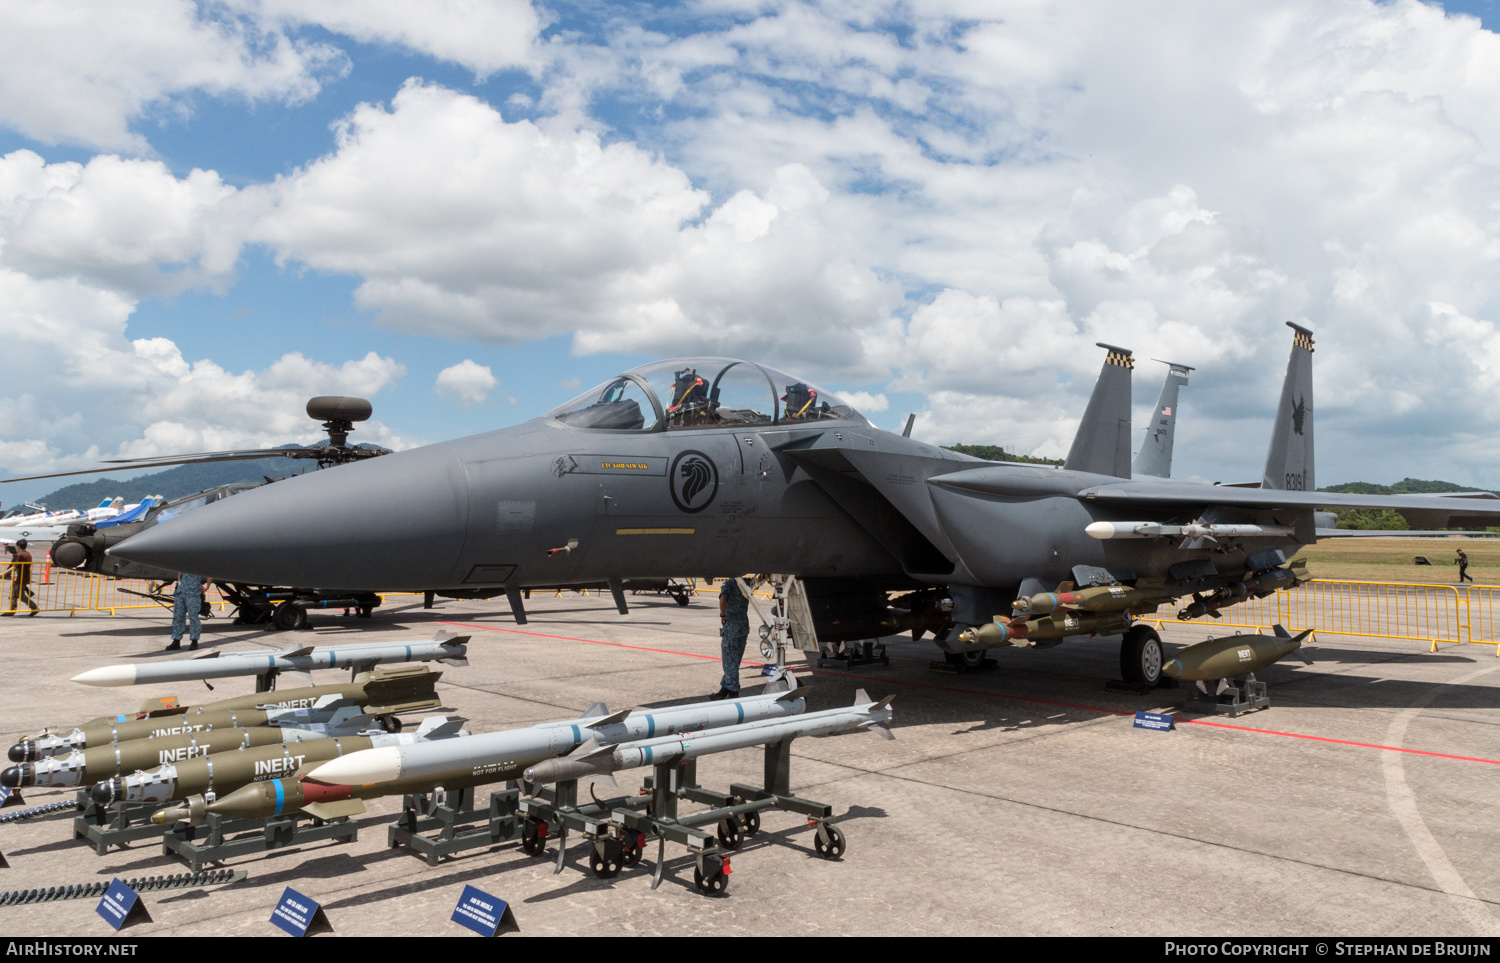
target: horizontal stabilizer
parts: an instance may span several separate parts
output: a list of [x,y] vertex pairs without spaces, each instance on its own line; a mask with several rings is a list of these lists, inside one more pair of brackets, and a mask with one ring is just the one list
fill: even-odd
[[319,802],[303,805],[302,811],[315,818],[327,821],[338,818],[363,814],[366,810],[363,801],[359,799],[346,799],[332,802]]
[[631,713],[634,709],[626,708],[583,724],[585,728],[597,728],[612,725],[623,722]]

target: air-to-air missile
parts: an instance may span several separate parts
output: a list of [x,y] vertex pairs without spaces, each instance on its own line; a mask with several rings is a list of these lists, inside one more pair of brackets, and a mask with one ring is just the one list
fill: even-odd
[[806,688],[736,699],[643,710],[625,710],[518,729],[472,735],[464,739],[377,748],[343,756],[291,777],[248,785],[195,809],[191,803],[167,811],[163,818],[201,820],[207,812],[234,818],[258,818],[304,809],[323,818],[362,812],[362,799],[441,790],[451,791],[520,777],[528,766],[584,747],[591,753],[595,748],[655,735],[717,728],[741,723],[800,715],[805,709]]
[[360,706],[345,704],[327,723],[310,723],[298,726],[223,727],[204,731],[137,739],[78,750],[12,766],[0,771],[0,787],[62,787],[82,785],[124,773],[213,754],[216,759],[226,752],[281,744],[325,741],[379,729],[379,720],[360,711]]
[[[622,770],[661,763],[684,761],[720,752],[779,742],[791,737],[829,735],[873,729],[886,738],[893,738],[887,725],[892,717],[890,706],[893,695],[873,702],[861,688],[852,706],[810,713],[786,720],[774,719],[726,727],[704,732],[692,732],[631,742],[615,746],[584,747],[565,758],[552,758],[537,763],[524,770],[525,781],[543,784],[609,774]],[[326,766],[309,774],[309,778],[326,779],[321,774]]]
[[335,646],[303,646],[270,653],[219,653],[188,659],[108,666],[90,670],[73,677],[72,681],[94,686],[119,686],[201,680],[238,676],[260,676],[283,672],[307,673],[314,669],[348,668],[366,670],[380,664],[437,661],[464,666],[468,637],[440,633],[432,639],[393,642],[359,643]]
[[98,781],[90,788],[90,796],[101,806],[117,801],[166,803],[198,794],[208,798],[226,794],[252,782],[288,776],[306,765],[327,761],[344,755],[372,748],[404,745],[468,735],[458,717],[433,716],[425,719],[414,733],[394,733],[366,730],[358,734],[214,753]]
[[327,723],[336,714],[356,705],[361,713],[381,717],[436,708],[441,704],[434,687],[443,674],[422,664],[384,666],[357,675],[351,682],[261,693],[192,706],[177,706],[175,697],[148,700],[136,713],[99,717],[66,732],[43,731],[12,746],[7,754],[11,762],[24,762],[106,744],[228,727],[269,726],[303,727],[315,723]]
[[1293,637],[1276,625],[1277,635],[1239,635],[1208,640],[1191,645],[1174,653],[1161,667],[1165,676],[1201,683],[1245,675],[1266,667],[1290,655],[1294,655],[1306,663],[1311,663],[1299,649],[1313,630],[1306,630]]

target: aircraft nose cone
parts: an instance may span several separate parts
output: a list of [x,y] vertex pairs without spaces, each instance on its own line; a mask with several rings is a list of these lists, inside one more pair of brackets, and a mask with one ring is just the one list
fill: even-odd
[[110,552],[129,560],[228,581],[261,585],[339,589],[421,590],[458,584],[455,574],[467,524],[468,489],[462,467],[449,446],[440,444],[316,471],[251,490],[156,525],[117,544]]

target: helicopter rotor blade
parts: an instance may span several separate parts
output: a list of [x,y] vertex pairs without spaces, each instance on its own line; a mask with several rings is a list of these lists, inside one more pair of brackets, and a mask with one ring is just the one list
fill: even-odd
[[319,449],[266,449],[231,452],[205,453],[172,458],[124,460],[113,461],[93,468],[0,479],[0,484],[5,483],[128,470],[222,461],[255,460],[271,457],[311,458],[318,457]]

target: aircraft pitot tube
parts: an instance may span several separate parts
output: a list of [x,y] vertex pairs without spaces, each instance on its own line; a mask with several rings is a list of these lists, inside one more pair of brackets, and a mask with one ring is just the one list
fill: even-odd
[[248,784],[211,802],[185,805],[164,811],[163,820],[201,821],[211,812],[231,818],[258,818],[302,810],[323,818],[363,812],[362,799],[410,793],[456,790],[520,777],[527,766],[586,747],[591,751],[596,747],[683,731],[699,731],[732,725],[741,721],[772,720],[804,712],[806,687],[732,700],[697,703],[646,710],[630,709],[610,713],[601,703],[583,717],[524,728],[472,735],[463,739],[380,746],[340,756],[315,767],[304,765],[296,776]]
[[[25,762],[104,744],[227,726],[323,724],[350,704],[359,705],[362,711],[376,717],[436,708],[441,704],[434,687],[441,675],[424,664],[388,665],[358,674],[349,682],[258,693],[194,706],[179,706],[176,697],[161,697],[145,701],[137,712],[95,718],[65,733],[44,731],[12,745],[8,753],[11,762]],[[261,712],[266,718],[256,723],[254,712]]]
[[1161,666],[1164,675],[1186,681],[1205,682],[1246,675],[1275,663],[1292,654],[1309,665],[1310,661],[1299,649],[1312,630],[1306,630],[1292,637],[1278,625],[1274,636],[1254,635],[1239,635],[1203,641],[1177,651]]
[[1299,575],[1294,569],[1305,569],[1305,561],[1299,558],[1292,561],[1288,567],[1281,567],[1260,572],[1248,578],[1225,585],[1206,595],[1195,593],[1193,601],[1178,612],[1178,619],[1192,619],[1207,615],[1215,619],[1220,618],[1220,609],[1248,598],[1260,598],[1271,594],[1280,589],[1291,588],[1308,578],[1305,574]]
[[565,758],[554,758],[539,762],[526,769],[524,777],[528,782],[545,784],[611,774],[618,771],[666,762],[683,761],[721,752],[779,742],[792,737],[830,735],[873,729],[886,738],[893,738],[889,730],[892,695],[873,702],[861,688],[852,706],[805,714],[789,720],[769,720],[732,726],[703,732],[686,732],[676,735],[625,743],[618,746],[584,747]]

